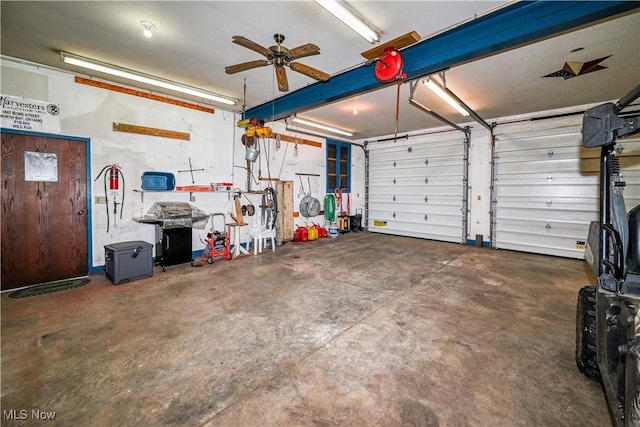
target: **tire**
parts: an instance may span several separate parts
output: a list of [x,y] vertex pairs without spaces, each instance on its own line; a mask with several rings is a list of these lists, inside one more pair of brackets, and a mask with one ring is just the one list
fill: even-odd
[[597,362],[596,339],[596,290],[595,286],[585,286],[578,292],[576,330],[576,364],[579,370],[588,378],[601,383],[601,378]]
[[[635,426],[640,425],[640,381],[636,388],[636,393],[634,398],[631,404],[630,413],[630,425]],[[636,375],[640,375],[640,360],[636,364],[636,368],[637,370]]]

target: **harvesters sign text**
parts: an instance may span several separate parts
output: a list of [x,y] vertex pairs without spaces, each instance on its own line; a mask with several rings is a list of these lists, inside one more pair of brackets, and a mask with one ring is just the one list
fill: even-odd
[[2,95],[0,98],[0,104],[2,108],[2,127],[5,128],[29,131],[51,133],[60,133],[60,122],[59,117],[60,109],[57,104],[11,96]]

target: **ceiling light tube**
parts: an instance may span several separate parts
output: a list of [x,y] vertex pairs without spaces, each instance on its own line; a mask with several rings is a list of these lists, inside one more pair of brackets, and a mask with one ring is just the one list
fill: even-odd
[[315,2],[324,8],[345,24],[364,38],[371,44],[378,42],[380,37],[379,33],[368,25],[360,18],[355,15],[341,3],[336,0],[315,0]]
[[423,82],[424,84],[441,98],[455,109],[463,116],[469,116],[469,112],[464,109],[447,91],[434,81],[427,77]]
[[354,133],[334,127],[310,121],[309,120],[296,117],[291,117],[291,121],[295,123],[308,126],[338,134],[350,137],[354,136]]
[[60,56],[62,61],[68,64],[85,68],[123,78],[150,85],[206,99],[228,105],[235,105],[238,101],[233,98],[206,91],[189,86],[156,77],[108,64],[99,61],[78,56],[61,51]]

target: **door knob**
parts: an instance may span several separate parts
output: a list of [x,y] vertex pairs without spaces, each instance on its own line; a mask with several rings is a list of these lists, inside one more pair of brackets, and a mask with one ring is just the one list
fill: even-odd
[[77,211],[77,215],[81,216],[85,214],[85,210],[81,209]]

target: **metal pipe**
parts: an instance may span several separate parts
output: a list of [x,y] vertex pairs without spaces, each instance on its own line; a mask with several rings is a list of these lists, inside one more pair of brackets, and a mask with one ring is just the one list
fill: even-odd
[[626,95],[619,100],[616,104],[616,107],[618,111],[619,111],[631,104],[634,100],[640,97],[640,84],[639,84]]
[[489,243],[492,248],[496,249],[496,221],[497,199],[497,191],[496,187],[497,173],[497,160],[495,144],[496,142],[496,138],[492,130],[491,135],[491,178],[490,195],[491,199],[489,212],[490,216],[490,241]]
[[463,174],[463,186],[462,215],[462,238],[461,243],[466,243],[468,232],[468,210],[469,199],[468,195],[469,191],[469,156],[470,134],[470,129],[468,126],[465,130]]
[[463,109],[468,112],[471,117],[480,124],[487,129],[491,131],[493,127],[489,124],[467,105],[456,95],[452,91],[445,87],[443,89],[454,99],[458,102]]
[[465,132],[464,128],[461,127],[436,113],[413,99],[409,99],[409,104],[415,107],[437,119],[441,121],[451,127],[461,132]]

